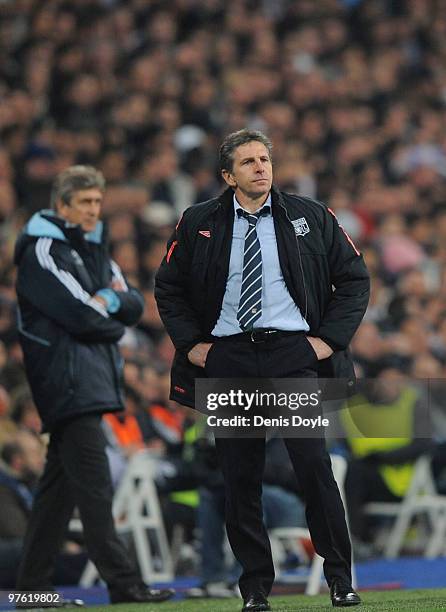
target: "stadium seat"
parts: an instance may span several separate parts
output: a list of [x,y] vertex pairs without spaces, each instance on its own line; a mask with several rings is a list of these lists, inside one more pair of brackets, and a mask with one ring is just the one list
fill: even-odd
[[[275,566],[277,580],[296,583],[302,582],[306,583],[305,594],[310,595],[317,595],[320,590],[323,578],[323,558],[316,553],[312,556],[310,571],[308,575],[286,575],[279,569],[280,558],[285,544],[291,550],[297,553],[300,560],[306,561],[310,561],[308,554],[302,542],[310,539],[309,529],[296,527],[284,527],[280,528],[271,529],[269,533]],[[344,484],[347,467],[347,462],[342,456],[332,454],[331,458],[333,473],[339,488],[344,505],[346,508],[345,499]],[[356,587],[356,577],[354,563],[352,563],[353,586]]]
[[[143,580],[148,583],[170,581],[173,577],[173,566],[155,485],[153,480],[154,468],[153,460],[148,452],[142,450],[130,459],[123,477],[115,493],[113,504],[113,512],[118,533],[123,536],[129,536],[135,550],[137,560]],[[80,580],[80,587],[90,587],[98,578],[98,571],[90,560],[86,566]],[[72,519],[70,523],[70,529],[79,531],[83,529],[79,519]]]
[[444,552],[446,528],[446,496],[437,494],[431,471],[431,459],[429,455],[423,455],[416,460],[414,467],[414,471],[410,487],[401,502],[373,502],[366,505],[365,510],[367,514],[395,518],[389,532],[386,535],[386,542],[383,555],[387,558],[394,558],[398,556],[403,545],[404,539],[414,517],[421,515],[427,515],[432,534],[426,544],[425,555],[431,558]]

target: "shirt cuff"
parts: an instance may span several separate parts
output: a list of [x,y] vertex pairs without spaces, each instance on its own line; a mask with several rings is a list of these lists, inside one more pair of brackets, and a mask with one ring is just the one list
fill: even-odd
[[119,297],[114,290],[108,288],[102,289],[96,293],[105,300],[106,304],[106,308],[107,312],[112,314],[117,312],[120,308],[121,302]]

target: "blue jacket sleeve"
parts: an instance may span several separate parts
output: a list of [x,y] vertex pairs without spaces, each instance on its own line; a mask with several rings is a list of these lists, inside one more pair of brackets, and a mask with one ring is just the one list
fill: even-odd
[[117,281],[121,286],[122,290],[115,290],[111,288],[103,289],[97,293],[102,295],[107,303],[107,311],[115,319],[127,326],[136,325],[142,316],[144,308],[144,299],[141,293],[135,288],[128,284],[121,271],[117,263],[111,260],[112,282]]

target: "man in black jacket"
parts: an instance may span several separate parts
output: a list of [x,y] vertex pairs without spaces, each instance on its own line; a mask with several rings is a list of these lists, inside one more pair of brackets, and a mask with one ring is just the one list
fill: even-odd
[[[369,280],[363,259],[330,210],[317,201],[280,192],[272,184],[271,143],[261,132],[242,130],[226,137],[220,149],[220,164],[223,178],[229,187],[220,197],[187,209],[170,241],[156,280],[156,297],[161,316],[176,349],[172,372],[171,398],[184,404],[194,406],[194,379],[205,376],[213,378],[278,378],[353,377],[353,367],[346,349],[363,316],[368,302]],[[267,599],[274,577],[269,543],[262,519],[260,495],[265,452],[265,439],[218,438],[215,443],[225,478],[227,532],[235,555],[243,567],[240,585],[245,611],[256,612],[270,609]],[[342,504],[323,439],[286,438],[286,444],[305,499],[308,524],[316,550],[325,560],[324,569],[334,606],[347,606],[361,603],[351,584],[351,548]]]
[[52,209],[36,213],[27,224],[17,242],[15,256],[17,267],[18,323],[27,376],[44,428],[50,435],[46,464],[35,498],[26,536],[17,587],[22,590],[49,590],[56,556],[75,506],[79,508],[88,553],[108,587],[111,601],[156,602],[171,598],[172,590],[151,590],[145,586],[116,533],[112,513],[112,488],[101,422],[103,412],[123,411],[122,362],[117,344],[127,325],[136,325],[143,311],[143,298],[137,290],[128,286],[117,264],[110,259],[104,228],[99,218],[105,185],[103,175],[90,166],[73,166],[61,173],[55,181],[52,197]]

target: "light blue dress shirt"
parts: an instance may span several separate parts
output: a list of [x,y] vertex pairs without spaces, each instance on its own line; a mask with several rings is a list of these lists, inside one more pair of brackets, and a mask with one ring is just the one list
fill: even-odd
[[[271,213],[260,217],[256,226],[257,235],[261,246],[263,267],[262,292],[262,316],[254,323],[254,328],[266,328],[293,331],[309,331],[309,327],[287,289],[280,266],[273,218]],[[234,196],[234,215],[233,234],[230,259],[228,279],[219,318],[211,334],[218,337],[237,334],[242,332],[237,317],[237,313],[241,289],[244,252],[244,241],[248,226],[248,219],[238,216],[237,209],[242,208]],[[263,205],[271,207],[271,195]]]

